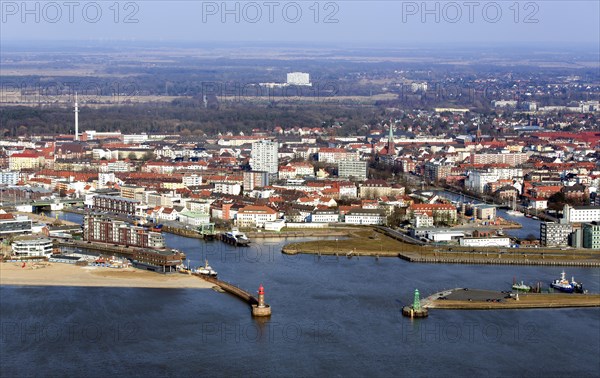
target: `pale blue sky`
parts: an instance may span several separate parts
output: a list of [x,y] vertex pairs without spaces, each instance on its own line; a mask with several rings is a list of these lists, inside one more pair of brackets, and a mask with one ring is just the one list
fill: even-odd
[[[63,0],[54,3],[45,1],[27,3],[29,14],[22,6],[22,1],[2,1],[0,20],[0,39],[5,42],[19,40],[109,40],[222,42],[251,41],[304,42],[340,43],[367,46],[375,43],[393,45],[441,43],[505,44],[535,42],[554,43],[558,45],[579,44],[600,48],[600,12],[599,1],[456,1],[427,2],[427,8],[433,12],[425,14],[421,1],[285,1],[227,2],[228,9],[234,12],[227,14],[219,1],[120,1],[118,15],[113,1],[75,1],[71,18]],[[272,9],[272,22],[268,17]],[[317,15],[315,4],[320,8]],[[97,15],[98,7],[102,13]]]

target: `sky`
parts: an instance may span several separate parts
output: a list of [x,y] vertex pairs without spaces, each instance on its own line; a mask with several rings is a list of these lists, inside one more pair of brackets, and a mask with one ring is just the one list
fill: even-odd
[[385,1],[346,0],[342,1],[167,1],[163,0],[119,1],[9,1],[1,0],[0,5],[0,42],[81,40],[86,41],[158,41],[221,42],[265,42],[337,44],[349,46],[444,44],[482,44],[486,45],[539,43],[561,45],[583,45],[592,49],[600,50],[600,1],[567,0],[517,1]]

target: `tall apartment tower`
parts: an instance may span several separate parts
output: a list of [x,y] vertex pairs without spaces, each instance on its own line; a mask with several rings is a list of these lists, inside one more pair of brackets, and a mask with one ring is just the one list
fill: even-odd
[[263,140],[252,143],[251,160],[251,167],[253,171],[263,171],[268,173],[272,177],[276,178],[278,171],[278,143],[276,142]]

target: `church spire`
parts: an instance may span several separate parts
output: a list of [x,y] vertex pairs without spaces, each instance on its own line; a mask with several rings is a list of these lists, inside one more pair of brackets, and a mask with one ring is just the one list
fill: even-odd
[[392,119],[390,119],[389,132],[388,138],[387,153],[389,155],[395,155],[394,137],[394,133],[393,126],[394,123]]

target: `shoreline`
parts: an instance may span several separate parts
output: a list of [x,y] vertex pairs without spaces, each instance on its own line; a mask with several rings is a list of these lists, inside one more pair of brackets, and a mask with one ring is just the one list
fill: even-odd
[[84,267],[76,266],[71,264],[53,263],[28,263],[24,269],[21,263],[6,263],[0,263],[0,286],[54,286],[77,287],[107,287],[140,288],[187,289],[191,288],[200,289],[211,289],[214,285],[200,278],[194,276],[175,273],[166,275],[132,268]]

